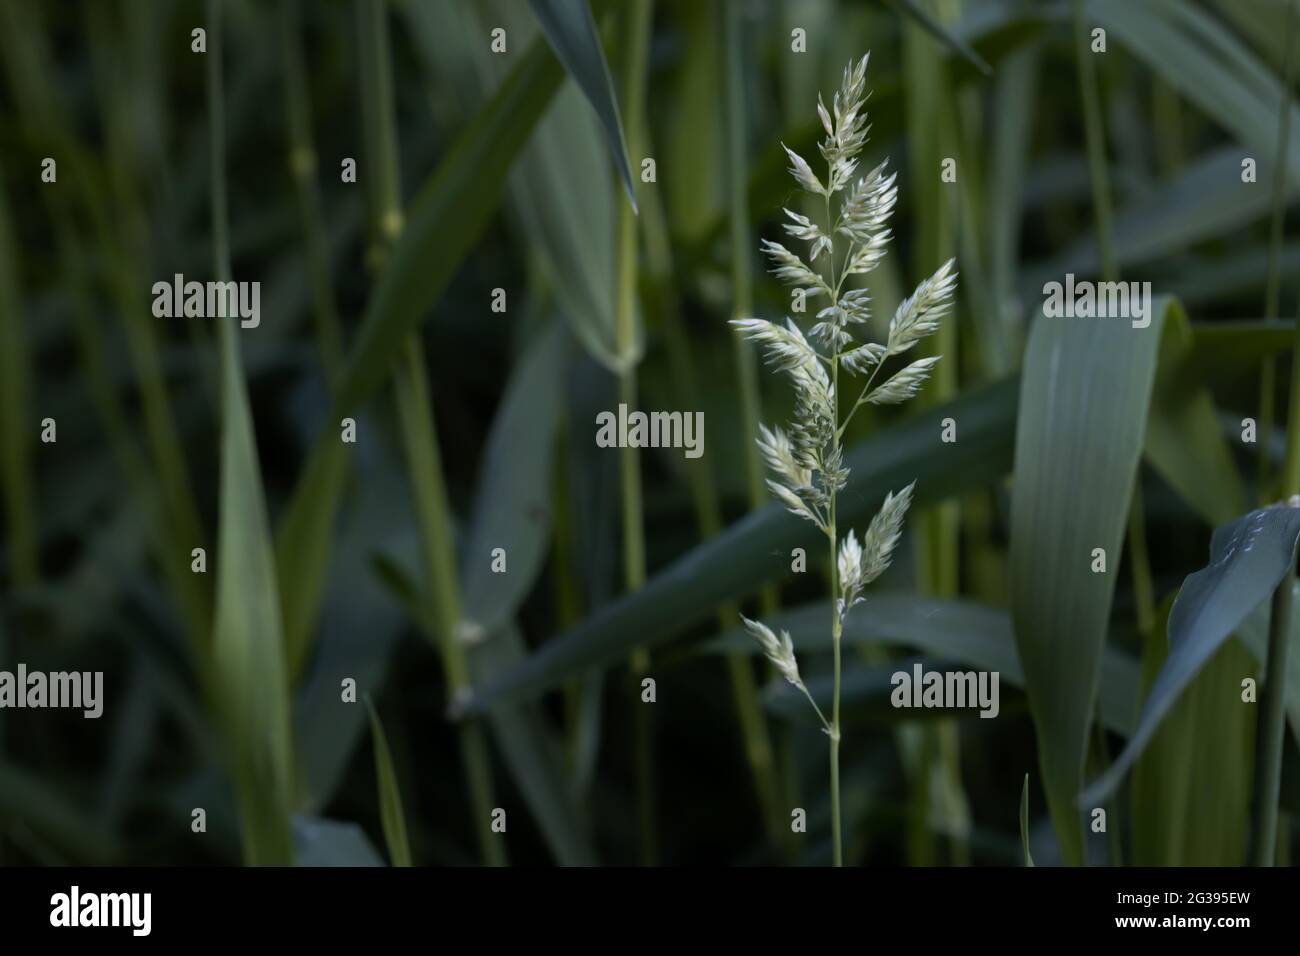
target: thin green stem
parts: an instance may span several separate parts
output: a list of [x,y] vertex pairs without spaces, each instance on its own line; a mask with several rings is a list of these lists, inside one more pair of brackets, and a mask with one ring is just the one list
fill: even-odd
[[832,733],[832,726],[804,684],[800,683],[799,688],[811,705],[822,723],[824,729],[828,735]]
[[[843,848],[839,777],[840,709],[841,685],[841,645],[842,617],[838,603],[840,588],[838,565],[837,514],[837,495],[832,488],[828,509],[827,522],[831,583],[830,590],[832,618],[833,674],[832,714],[829,729],[830,745],[829,749],[832,829],[832,861],[835,868],[843,865]],[[836,427],[832,434],[831,461],[837,461],[840,444],[839,410],[839,355],[830,356],[833,410],[833,417]],[[847,273],[847,267],[838,277],[833,254],[828,257],[833,302],[838,300],[841,284]],[[824,196],[825,219],[827,224],[827,235],[833,234],[834,228],[829,191]]]
[[[394,379],[402,438],[412,483],[423,565],[436,633],[431,636],[440,651],[448,696],[453,707],[469,693],[471,680],[468,657],[461,635],[461,605],[448,502],[428,380],[419,335],[409,336]],[[366,111],[374,138],[375,181],[370,195],[373,242],[371,264],[377,268],[386,260],[390,245],[399,237],[402,226],[397,136],[392,96],[387,22],[382,0],[360,0],[358,12],[363,84],[369,99]],[[489,753],[481,721],[472,719],[460,722],[458,731],[480,851],[485,863],[495,867],[507,863],[504,842],[490,827],[495,800]]]
[[878,373],[889,355],[885,355],[873,369],[861,391],[861,393],[837,430],[837,439],[842,439],[844,433],[859,407],[865,403],[871,387]]
[[[636,338],[637,245],[636,214],[630,202],[617,202],[615,331],[617,352],[624,365],[618,376],[618,402],[634,410],[637,401]],[[650,654],[645,648],[636,648],[628,658],[634,701],[635,770],[642,864],[652,866],[658,861],[655,829],[652,711],[640,699],[640,682],[650,670]],[[620,77],[620,93],[631,155],[638,156],[637,139],[643,127],[646,75],[652,9],[648,0],[636,0],[622,9],[622,71]],[[639,589],[646,579],[642,492],[638,450],[630,445],[620,449],[619,460],[622,515],[624,584],[630,593]]]
[[1104,131],[1099,87],[1096,68],[1088,43],[1088,35],[1084,21],[1082,0],[1073,0],[1076,58],[1085,124],[1085,131],[1100,270],[1104,280],[1113,281],[1118,279],[1118,267],[1112,242],[1113,222],[1108,169],[1106,164]]
[[[1287,188],[1287,165],[1291,120],[1291,101],[1290,92],[1294,79],[1295,62],[1294,51],[1294,3],[1287,3],[1287,41],[1284,55],[1283,84],[1280,93],[1279,133],[1274,163],[1274,173],[1264,312],[1265,322],[1277,321],[1280,309],[1280,252],[1283,235]],[[1270,501],[1271,467],[1269,449],[1275,421],[1274,400],[1276,385],[1276,359],[1270,355],[1263,361],[1260,379],[1258,426],[1259,444],[1258,467],[1258,495],[1261,502]]]
[[[1260,713],[1255,766],[1253,828],[1251,845],[1252,863],[1261,866],[1274,866],[1278,831],[1278,808],[1285,727],[1287,677],[1295,575],[1294,561],[1274,591]],[[1272,309],[1264,318],[1275,318],[1278,305],[1277,262],[1282,235],[1282,218],[1286,189],[1285,162],[1290,123],[1291,91],[1294,75],[1294,3],[1288,3],[1287,33],[1277,166],[1275,173],[1274,210],[1270,248],[1270,273],[1267,293]],[[1293,347],[1282,494],[1285,499],[1300,493],[1300,324],[1298,320]],[[1261,463],[1266,460],[1271,427],[1265,430],[1263,412],[1267,410],[1271,419],[1272,394],[1270,390],[1267,407],[1262,404],[1260,422]],[[1267,484],[1260,484],[1261,497],[1267,494]],[[1272,372],[1270,359],[1265,371]]]
[[836,530],[835,501],[833,496],[830,511],[830,529],[828,537],[830,542],[832,628],[834,669],[832,711],[829,733],[830,739],[829,753],[831,797],[833,866],[839,867],[843,866],[842,843],[842,830],[839,779],[840,709],[841,685],[841,639],[842,623],[837,601],[839,589]]
[[1128,543],[1130,554],[1138,631],[1143,638],[1155,628],[1155,604],[1154,587],[1145,532],[1143,495],[1140,476],[1135,477],[1128,522]]
[[311,107],[302,49],[299,0],[284,0],[280,25],[288,137],[288,165],[295,184],[306,252],[317,337],[327,381],[332,385],[342,371],[342,335],[331,284],[325,225],[316,173],[316,156],[311,133]]

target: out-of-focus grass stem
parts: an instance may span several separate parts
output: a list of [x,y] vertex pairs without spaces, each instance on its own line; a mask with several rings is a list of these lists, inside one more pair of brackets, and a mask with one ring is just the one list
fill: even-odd
[[[636,214],[630,203],[619,200],[616,209],[616,253],[615,326],[617,354],[625,364],[618,375],[618,400],[631,411],[637,407],[636,334],[637,253]],[[619,81],[620,104],[628,138],[628,154],[634,157],[640,155],[636,139],[643,124],[648,48],[652,10],[648,0],[633,0],[621,8],[621,71]],[[630,655],[629,672],[634,699],[635,771],[642,863],[653,866],[657,861],[653,767],[653,730],[650,710],[640,699],[640,681],[647,676],[651,661],[648,651],[638,648]],[[636,591],[644,584],[646,574],[643,506],[638,449],[628,445],[620,449],[619,460],[624,582],[627,592]]]
[[[1253,801],[1252,864],[1271,867],[1276,861],[1280,783],[1286,716],[1286,688],[1294,598],[1295,568],[1291,567],[1279,583],[1273,595],[1257,740]],[[1276,317],[1279,296],[1279,264],[1283,214],[1287,189],[1285,172],[1295,63],[1295,2],[1288,2],[1284,80],[1280,95],[1279,145],[1276,166],[1269,257],[1267,320]],[[1282,495],[1285,499],[1300,493],[1300,318],[1298,314],[1293,349],[1284,464],[1282,478]],[[1271,416],[1272,393],[1268,393],[1268,406],[1262,406],[1258,433],[1262,464],[1266,459],[1272,428],[1264,428],[1263,411],[1267,408]],[[1267,486],[1261,483],[1260,495],[1265,496]]]
[[317,337],[327,381],[332,384],[341,372],[342,358],[342,335],[330,278],[329,257],[324,238],[326,234],[319,187],[316,177],[316,156],[311,129],[311,109],[309,88],[303,57],[299,0],[285,0],[281,5],[281,32],[288,138],[288,164],[295,186],[306,249],[307,265]]
[[[460,595],[445,482],[423,354],[418,335],[409,337],[395,375],[397,404],[415,507],[428,596],[437,633],[431,636],[440,651],[448,696],[453,706],[470,692],[469,664],[461,632]],[[399,237],[402,227],[401,194],[387,24],[383,0],[359,0],[357,7],[365,104],[376,176],[371,188],[371,265],[381,269],[390,245]],[[490,829],[494,799],[490,758],[481,720],[471,719],[459,723],[461,749],[469,787],[471,809],[483,861],[492,866],[506,863],[505,842]]]

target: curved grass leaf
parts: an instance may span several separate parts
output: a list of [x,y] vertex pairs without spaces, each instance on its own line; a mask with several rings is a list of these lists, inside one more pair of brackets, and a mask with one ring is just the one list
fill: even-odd
[[314,446],[299,482],[277,528],[274,542],[278,582],[281,588],[286,667],[292,681],[300,674],[311,646],[311,640],[327,580],[335,535],[338,504],[349,474],[349,456],[347,447],[336,434],[329,434]]
[[[1141,452],[1165,310],[1164,303],[1154,303],[1151,326],[1139,329],[1120,319],[1075,320],[1042,318],[1034,324],[1026,352],[1022,377],[1011,516],[1011,604],[1016,636],[1035,724],[1042,777],[1063,859],[1075,866],[1083,861],[1082,828],[1073,802],[1080,785],[1128,509]],[[1093,572],[1099,548],[1107,565],[1103,574]]]
[[1249,614],[1265,602],[1294,563],[1300,535],[1300,509],[1281,505],[1255,510],[1216,530],[1212,540],[1210,565],[1187,577],[1169,615],[1169,655],[1152,685],[1140,716],[1137,730],[1113,765],[1082,794],[1081,802],[1103,799],[1112,793],[1184,689],[1227,638],[1243,624]]
[[[592,356],[613,371],[640,359],[640,329],[637,344],[628,354],[620,354],[614,328],[614,261],[612,241],[599,241],[600,236],[613,238],[616,198],[597,119],[578,86],[564,83],[545,112],[509,176],[510,211],[549,277],[549,286],[574,334]],[[436,83],[443,86],[457,84],[473,88],[470,103],[497,87],[507,74],[505,62],[479,42],[479,25],[487,22],[487,13],[476,19],[472,9],[462,16],[455,1],[409,5],[406,12],[425,52]],[[535,34],[537,29],[521,6],[506,4],[492,14],[492,22],[504,25],[512,39]]]
[[[1174,179],[1142,191],[1135,200],[1116,212],[1113,240],[1115,258],[1120,267],[1139,266],[1183,250],[1196,242],[1209,240],[1264,219],[1270,210],[1271,198],[1269,191],[1241,181],[1241,148],[1225,147],[1197,159]],[[1028,267],[1025,294],[1037,296],[1042,284],[1068,272],[1093,273],[1100,267],[1096,237],[1089,235],[1076,241],[1047,262]]]
[[[504,695],[533,694],[621,659],[635,647],[653,647],[714,612],[718,604],[754,593],[765,583],[789,573],[791,548],[813,549],[823,541],[817,532],[774,503],[749,515],[710,540],[703,542],[650,579],[643,588],[597,610],[587,619],[484,687],[469,705],[468,712],[477,712]],[[1008,469],[1015,408],[1015,381],[1005,380],[923,413],[858,445],[845,458],[852,471],[851,483],[840,496],[840,514],[845,523],[868,517],[886,493],[916,479],[915,504],[928,504],[993,481]],[[940,441],[942,419],[951,416],[962,422],[963,441],[947,444]]]
[[598,116],[615,163],[619,169],[630,202],[635,210],[636,203],[631,171],[612,82],[591,10],[586,0],[530,0],[530,5],[552,48],[570,75],[581,89]]
[[259,466],[235,333],[228,323],[221,325],[222,427],[221,482],[213,656],[215,691],[229,736],[239,803],[245,860],[252,865],[287,865],[293,862],[289,820],[292,756],[281,614]]
[[[1247,497],[1228,444],[1220,429],[1216,428],[1217,410],[1203,379],[1189,372],[1196,355],[1196,338],[1179,303],[1171,300],[1165,307],[1164,329],[1160,338],[1157,373],[1148,416],[1144,450],[1147,461],[1211,528],[1221,524],[1248,508]],[[1153,301],[1153,312],[1160,305]]]
[[381,821],[392,865],[396,867],[411,867],[412,859],[400,791],[389,748],[382,724],[368,694],[366,704],[371,724]]
[[[1130,861],[1137,866],[1201,865],[1239,866],[1243,860],[1252,782],[1254,709],[1242,706],[1238,693],[1242,676],[1252,673],[1253,662],[1239,642],[1229,641],[1219,648],[1179,697],[1169,715],[1149,741],[1134,765],[1130,794]],[[1142,665],[1144,698],[1167,658],[1167,627],[1175,593],[1162,602],[1153,631],[1146,637]],[[1208,818],[1217,821],[1213,828],[1203,825]]]

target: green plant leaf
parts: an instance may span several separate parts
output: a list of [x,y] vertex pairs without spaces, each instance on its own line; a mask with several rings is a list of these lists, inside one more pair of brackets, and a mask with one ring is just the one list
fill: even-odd
[[299,482],[278,526],[274,542],[278,581],[281,586],[286,665],[291,680],[296,680],[305,662],[327,580],[335,535],[338,504],[349,474],[349,455],[347,447],[337,434],[331,434],[314,445]]
[[[462,616],[477,633],[492,633],[512,617],[535,582],[546,555],[550,525],[550,481],[562,390],[561,373],[565,352],[562,326],[552,321],[526,351],[506,390],[488,438],[469,531],[462,552]],[[498,547],[507,550],[508,573],[494,573],[492,551]]]
[[400,791],[390,751],[382,724],[370,698],[367,694],[366,701],[372,733],[381,822],[392,865],[396,867],[411,867],[412,859]]
[[[616,197],[598,120],[577,85],[563,83],[511,171],[509,179],[510,211],[549,278],[547,291],[553,294],[566,321],[588,353],[612,371],[638,360],[641,350],[639,328],[637,345],[626,355],[620,354],[614,328],[614,262],[612,241],[592,241],[593,235],[613,238]],[[476,18],[472,9],[462,16],[453,3],[422,3],[406,9],[438,85],[471,85],[482,99],[508,75],[503,58],[493,54],[477,39],[489,13]],[[521,5],[506,4],[490,15],[494,24],[501,24],[513,39],[537,34],[536,27]],[[474,70],[466,71],[463,61],[468,58]],[[472,72],[472,84],[463,78]]]
[[1300,510],[1282,505],[1255,510],[1216,530],[1212,539],[1210,564],[1186,578],[1169,616],[1169,653],[1143,705],[1137,730],[1117,759],[1083,794],[1079,802],[1098,801],[1112,793],[1189,683],[1224,642],[1258,606],[1266,602],[1295,561],[1297,543],[1300,539]]
[[[1238,641],[1227,641],[1216,651],[1179,697],[1169,715],[1153,735],[1133,767],[1130,795],[1129,859],[1136,866],[1237,866],[1243,862],[1252,785],[1254,709],[1242,706],[1238,693],[1241,677],[1252,673],[1253,661]],[[1175,596],[1172,592],[1161,605],[1153,631],[1147,636],[1143,652],[1143,696],[1147,694],[1167,657],[1167,624]],[[1203,824],[1208,818],[1216,822],[1211,828]]]
[[[1082,827],[1074,801],[1080,786],[1128,509],[1141,452],[1167,303],[1153,302],[1151,324],[1144,329],[1116,319],[1084,321],[1041,318],[1031,330],[1022,375],[1011,514],[1011,605],[1017,643],[1035,723],[1041,773],[1063,859],[1074,866],[1083,862]],[[1103,549],[1105,573],[1093,572],[1097,549]]]
[[222,442],[216,602],[213,645],[214,687],[229,738],[239,804],[245,861],[253,865],[290,865],[293,851],[289,823],[292,764],[288,694],[279,599],[255,442],[234,329],[228,323],[221,325]]
[[[1172,0],[1147,0],[1141,4],[1123,0],[1087,0],[1089,22],[1106,29],[1108,35],[1241,142],[1267,158],[1277,154],[1280,85],[1276,75],[1231,31],[1226,29],[1201,6]],[[1290,182],[1300,182],[1300,143],[1293,138],[1287,157]],[[1300,126],[1300,112],[1292,105],[1292,124]]]
[[635,210],[636,204],[631,171],[612,82],[591,10],[586,0],[530,0],[530,5],[553,50],[570,75],[581,89],[599,118],[612,156],[620,172],[630,202]]
[[[1241,148],[1224,147],[1194,161],[1172,181],[1158,184],[1116,211],[1113,244],[1118,265],[1125,268],[1149,263],[1180,251],[1197,242],[1209,240],[1263,219],[1269,213],[1271,198],[1269,190],[1241,181]],[[1095,273],[1100,266],[1096,237],[1086,235],[1046,262],[1029,266],[1025,294],[1036,293],[1042,284],[1068,273]]]
[[[643,588],[599,609],[571,631],[550,642],[486,686],[471,701],[466,712],[478,712],[503,695],[536,694],[589,670],[621,660],[635,647],[654,647],[714,612],[718,604],[753,593],[765,583],[788,574],[792,547],[817,548],[824,540],[818,532],[774,503],[749,515],[710,540],[703,542],[651,578]],[[913,506],[928,504],[993,481],[1009,468],[1016,390],[1014,380],[1005,380],[918,415],[899,426],[879,432],[845,456],[853,477],[840,498],[840,517],[846,523],[868,518],[886,493],[917,479]],[[962,423],[963,437],[959,443],[941,443],[941,420],[953,416]]]
[[[1210,527],[1218,526],[1246,509],[1248,500],[1225,437],[1217,424],[1217,410],[1203,379],[1188,371],[1195,359],[1195,338],[1180,304],[1171,299],[1164,307],[1165,318],[1159,346],[1158,367],[1149,411],[1144,446],[1146,460]],[[1153,313],[1160,303],[1152,302]]]

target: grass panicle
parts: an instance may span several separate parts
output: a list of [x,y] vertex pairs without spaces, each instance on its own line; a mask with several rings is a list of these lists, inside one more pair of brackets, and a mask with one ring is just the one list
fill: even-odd
[[[898,195],[893,176],[885,176],[885,163],[853,182],[868,133],[866,75],[869,55],[847,65],[829,110],[819,97],[817,111],[826,137],[818,145],[827,168],[824,182],[802,156],[785,146],[793,178],[804,191],[822,198],[825,214],[820,224],[787,209],[787,233],[811,245],[807,262],[781,244],[764,242],[774,275],[810,299],[822,300],[809,340],[790,317],[781,325],[747,316],[731,322],[740,332],[764,347],[769,366],[788,375],[796,396],[795,415],[787,430],[762,428],[757,444],[774,476],[767,482],[771,492],[795,515],[814,524],[827,538],[831,573],[834,684],[830,720],[817,711],[830,741],[830,785],[833,864],[844,863],[838,755],[841,741],[841,635],[846,618],[864,588],[888,568],[911,500],[913,485],[888,495],[860,543],[851,527],[842,535],[837,520],[837,498],[851,475],[844,462],[841,437],[855,413],[863,404],[897,405],[916,395],[938,359],[937,355],[907,364],[877,383],[881,368],[939,329],[940,320],[950,309],[957,278],[953,260],[943,264],[895,311],[885,344],[858,346],[852,328],[867,322],[866,292],[849,286],[850,277],[867,275],[879,264],[890,236],[888,223]],[[804,691],[788,633],[778,639],[764,624],[744,619],[779,673]],[[841,371],[864,380],[853,404],[841,412]],[[824,252],[825,270],[818,273],[811,264]]]

